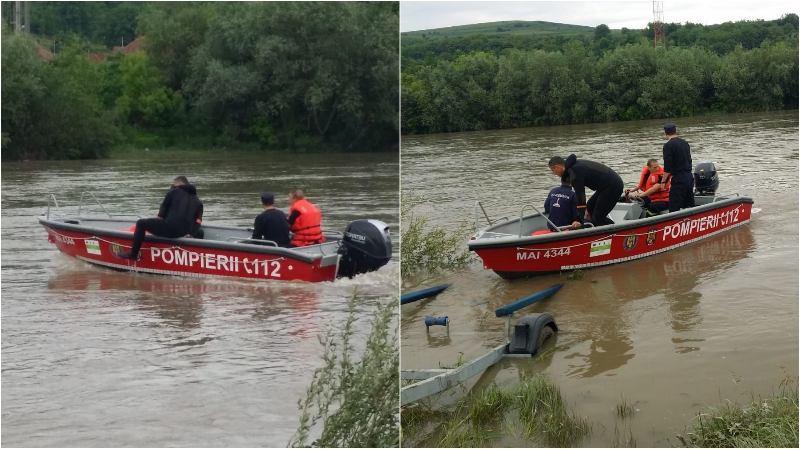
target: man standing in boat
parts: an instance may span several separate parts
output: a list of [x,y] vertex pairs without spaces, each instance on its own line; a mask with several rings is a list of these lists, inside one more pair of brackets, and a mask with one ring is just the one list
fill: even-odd
[[694,178],[692,172],[692,162],[690,146],[685,140],[677,136],[676,125],[672,123],[664,124],[664,130],[667,141],[663,146],[664,174],[661,181],[662,187],[666,187],[667,183],[671,181],[669,197],[669,213],[685,208],[695,206],[693,190],[694,186]]
[[146,232],[162,237],[171,238],[176,238],[185,236],[193,231],[198,223],[202,222],[203,205],[197,195],[196,189],[185,176],[178,176],[173,181],[169,190],[161,204],[157,218],[139,219],[136,223],[131,251],[118,253],[118,257],[126,259],[137,260]]
[[[622,194],[624,187],[621,177],[612,169],[600,163],[588,160],[579,160],[573,153],[565,160],[558,156],[552,157],[548,164],[554,174],[561,177],[563,182],[567,182],[574,188],[577,199],[577,208],[582,215],[585,211],[586,216],[596,227],[614,223],[607,216],[613,209]],[[595,191],[587,203],[585,191],[586,186]]]
[[286,214],[282,211],[274,207],[274,193],[261,193],[261,200],[264,211],[255,218],[253,235],[252,233],[252,239],[261,239],[274,241],[278,246],[285,247],[289,247],[289,225]]
[[307,246],[322,243],[326,240],[322,234],[321,223],[322,218],[320,209],[315,205],[305,198],[304,192],[298,189],[290,193],[288,198],[290,206],[288,221],[292,233],[291,246],[296,247]]

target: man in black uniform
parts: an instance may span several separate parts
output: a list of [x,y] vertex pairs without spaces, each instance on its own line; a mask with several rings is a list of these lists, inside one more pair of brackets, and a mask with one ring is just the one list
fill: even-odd
[[[624,186],[622,179],[614,170],[600,163],[587,160],[578,160],[573,153],[565,160],[558,156],[552,157],[548,164],[554,174],[561,177],[563,182],[567,182],[574,188],[577,199],[577,207],[580,212],[586,211],[587,218],[596,226],[600,226],[614,223],[607,216],[613,209],[622,194]],[[595,191],[587,203],[585,191],[586,186]]]
[[671,186],[669,196],[669,213],[685,208],[695,206],[693,190],[694,186],[694,179],[692,173],[692,161],[690,147],[688,143],[677,135],[676,124],[670,123],[663,126],[667,142],[663,145],[664,174],[660,182],[663,189],[671,177]]
[[174,180],[160,207],[157,218],[139,219],[136,223],[132,247],[129,252],[119,252],[118,257],[126,259],[137,260],[139,252],[145,237],[145,232],[149,232],[153,235],[170,238],[176,238],[185,236],[197,230],[196,224],[202,222],[203,205],[197,195],[196,189],[185,176],[178,176]]
[[274,207],[274,193],[261,193],[261,200],[264,211],[255,218],[254,229],[252,236],[253,239],[260,239],[275,241],[279,246],[284,247],[289,247],[289,224],[286,216],[284,212]]

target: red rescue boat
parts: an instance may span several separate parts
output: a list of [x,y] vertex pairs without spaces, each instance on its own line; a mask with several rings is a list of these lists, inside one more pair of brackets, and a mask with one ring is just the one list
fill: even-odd
[[326,233],[326,243],[296,248],[283,248],[270,241],[251,239],[251,229],[203,225],[204,237],[200,239],[188,237],[173,239],[147,235],[137,261],[120,258],[118,254],[132,246],[134,219],[68,217],[64,218],[50,218],[49,207],[47,215],[38,219],[48,234],[48,239],[63,253],[92,264],[120,270],[158,274],[200,277],[212,276],[310,282],[332,281],[339,277],[351,277],[358,274],[376,270],[388,262],[392,254],[388,226],[377,220],[357,220],[349,224],[344,233]]
[[473,236],[468,245],[482,260],[485,268],[493,270],[501,276],[507,278],[589,268],[629,261],[657,254],[694,243],[750,222],[753,199],[736,195],[730,196],[698,195],[695,199],[697,206],[646,218],[642,205],[635,203],[618,203],[609,216],[615,224],[568,231],[541,233],[548,228],[546,218],[538,213],[500,222],[478,232]]

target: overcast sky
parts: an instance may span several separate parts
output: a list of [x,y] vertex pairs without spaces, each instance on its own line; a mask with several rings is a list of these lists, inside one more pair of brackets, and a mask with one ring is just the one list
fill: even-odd
[[[511,20],[542,21],[591,26],[605,24],[614,29],[625,27],[633,29],[644,29],[653,17],[653,1],[540,1],[474,1],[401,1],[400,27],[403,32],[477,23]],[[798,1],[772,0],[663,0],[663,22],[716,24],[728,21],[762,19],[769,20],[776,19],[788,12],[798,13]]]

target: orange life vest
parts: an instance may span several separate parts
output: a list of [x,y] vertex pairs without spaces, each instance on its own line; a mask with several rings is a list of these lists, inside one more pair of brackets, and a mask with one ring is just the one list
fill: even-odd
[[321,228],[321,212],[319,208],[304,198],[296,201],[290,208],[289,213],[290,217],[294,211],[298,211],[300,215],[296,219],[290,229],[293,233],[291,243],[294,246],[298,247],[321,243],[325,241]]
[[[641,172],[639,185],[637,187],[644,192],[648,190],[659,182],[665,173],[663,167],[659,167],[659,169],[655,174],[651,174],[648,167],[646,165]],[[649,197],[652,202],[669,202],[669,192],[671,185],[671,180],[668,181],[663,190],[650,194]]]

